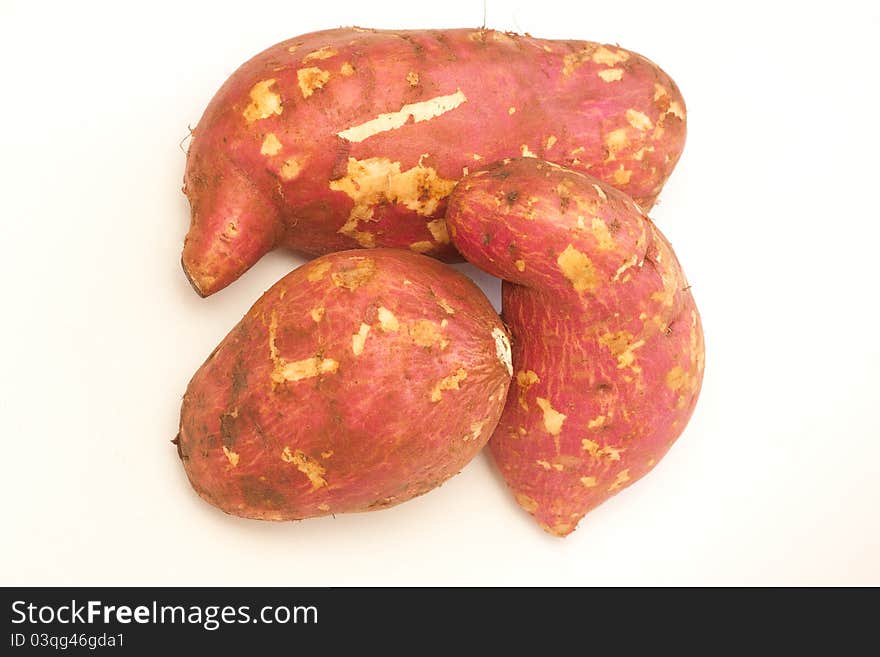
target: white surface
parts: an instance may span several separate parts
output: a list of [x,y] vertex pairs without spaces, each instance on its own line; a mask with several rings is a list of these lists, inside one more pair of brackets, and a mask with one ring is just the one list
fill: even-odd
[[[680,441],[652,474],[595,511],[564,541],[546,535],[516,506],[484,454],[441,489],[391,510],[286,524],[264,524],[227,517],[201,501],[190,489],[173,446],[181,394],[194,370],[264,289],[301,261],[281,252],[265,258],[236,284],[206,301],[193,294],[179,267],[179,255],[189,208],[180,190],[185,158],[178,145],[221,82],[245,59],[282,38],[333,26],[420,27],[476,26],[482,22],[482,3],[286,2],[153,6],[149,10],[70,3],[50,9],[26,2],[0,4],[2,235],[2,440],[0,490],[5,506],[0,561],[1,584],[771,584],[880,584],[880,364],[877,255],[878,230],[880,7],[877,3],[790,3],[577,2],[488,2],[488,25],[542,36],[614,41],[652,57],[678,81],[689,106],[689,136],[685,154],[653,216],[678,250],[702,312],[707,342],[707,375],[697,412]],[[481,280],[497,303],[497,282]]]

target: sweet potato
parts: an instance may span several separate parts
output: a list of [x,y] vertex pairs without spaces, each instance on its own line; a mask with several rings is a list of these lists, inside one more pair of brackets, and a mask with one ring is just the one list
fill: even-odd
[[484,295],[468,278],[436,260],[403,251],[378,249],[341,252],[319,258],[287,275],[264,294],[207,359],[189,383],[182,405],[178,450],[193,488],[207,501],[230,514],[259,519],[284,520],[389,507],[428,491],[458,472],[483,446],[498,422],[510,381],[510,343],[501,321]]
[[699,314],[676,256],[664,236],[627,196],[592,177],[533,159],[515,159],[477,171],[461,181],[450,198],[447,219],[454,244],[469,261],[504,280],[502,291],[503,317],[512,334],[515,378],[500,422],[490,442],[491,452],[517,500],[547,531],[562,536],[572,532],[584,514],[652,469],[682,432],[694,408],[701,385],[704,363],[703,337]]
[[248,61],[229,78],[210,103],[194,131],[188,154],[184,191],[192,204],[191,225],[183,250],[182,264],[196,290],[204,297],[230,284],[271,248],[283,247],[311,255],[358,247],[403,247],[447,260],[456,258],[443,218],[447,198],[457,180],[471,168],[509,156],[533,155],[587,172],[631,194],[645,209],[651,206],[678,159],[685,139],[685,104],[674,82],[652,62],[623,48],[584,41],[547,40],[483,29],[387,31],[346,28],[311,33],[277,44]]

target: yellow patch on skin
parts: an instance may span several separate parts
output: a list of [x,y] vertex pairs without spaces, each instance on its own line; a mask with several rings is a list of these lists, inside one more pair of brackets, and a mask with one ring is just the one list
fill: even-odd
[[459,89],[454,93],[404,105],[398,111],[380,114],[375,118],[348,128],[338,133],[338,136],[350,142],[359,143],[377,134],[402,127],[412,119],[413,123],[427,121],[442,115],[455,109],[468,100],[464,93]]
[[338,54],[338,52],[328,46],[325,46],[308,54],[303,58],[303,62],[328,59]]
[[517,493],[515,497],[518,504],[525,510],[529,513],[534,513],[538,509],[538,505],[537,501],[525,494],[521,493]]
[[585,147],[581,146],[580,146],[571,151],[570,152],[571,155],[576,155],[580,153],[585,151]]
[[628,184],[630,180],[632,175],[632,171],[625,169],[622,164],[619,169],[615,170],[613,173],[613,178],[616,184],[621,185]]
[[482,156],[476,153],[474,153],[472,157],[476,161],[482,160]]
[[642,370],[638,367],[633,365],[635,358],[634,351],[646,344],[644,339],[633,341],[633,335],[626,331],[620,331],[616,332],[611,332],[599,337],[598,342],[602,345],[608,348],[612,355],[615,356],[618,362],[617,369],[632,368],[636,373]]
[[478,440],[487,422],[486,420],[471,423],[470,429],[471,433],[462,439],[466,441],[469,440]]
[[298,84],[304,99],[310,98],[317,89],[321,89],[330,80],[330,72],[316,67],[308,67],[297,70],[297,74]]
[[338,370],[339,364],[336,360],[329,358],[312,357],[295,361],[287,362],[279,368],[277,366],[272,375],[272,380],[276,383],[282,383],[286,381],[296,382],[300,380],[317,376],[321,374],[334,373]]
[[376,274],[376,267],[375,262],[372,258],[366,257],[354,258],[355,263],[353,267],[335,272],[331,276],[334,285],[353,291],[370,280]]
[[564,422],[567,416],[555,410],[548,399],[539,397],[535,400],[543,414],[543,424],[546,431],[553,436],[559,436]]
[[354,73],[354,69],[350,63],[346,62],[340,67],[340,74],[345,77],[349,77]]
[[536,383],[541,382],[539,377],[533,370],[521,370],[517,372],[516,379],[519,390],[519,403],[522,408],[527,411],[529,408],[525,398],[526,392]]
[[591,476],[580,477],[580,481],[585,488],[591,488],[597,486],[597,480],[595,476]]
[[355,356],[359,356],[363,352],[366,340],[371,328],[367,323],[361,323],[358,333],[352,336],[352,350]]
[[522,157],[526,157],[535,158],[538,156],[530,150],[526,144],[522,144],[521,147],[521,153]]
[[617,152],[625,148],[629,145],[629,140],[626,128],[619,128],[606,133],[605,142],[609,152],[608,161],[615,159]]
[[655,91],[653,96],[653,100],[657,101],[664,97],[668,95],[668,92],[665,87],[658,83],[654,83],[654,89]]
[[620,460],[620,454],[626,449],[607,446],[600,448],[598,443],[592,440],[586,438],[581,441],[583,450],[589,453],[592,458],[598,461],[603,459],[609,462]]
[[645,114],[634,109],[626,109],[625,116],[630,125],[637,130],[642,131],[653,129],[654,125],[650,118]]
[[672,114],[682,120],[685,118],[685,111],[683,107],[677,101],[673,101],[670,105],[668,111],[667,109],[667,114]]
[[380,329],[384,332],[395,332],[399,331],[400,325],[395,315],[389,310],[383,306],[378,307],[378,317],[380,325]]
[[450,305],[448,301],[441,297],[436,297],[435,300],[438,306],[440,306],[447,314],[451,315],[455,315],[455,309]]
[[608,489],[609,492],[615,491],[622,487],[624,483],[628,482],[630,479],[629,470],[628,468],[622,470],[618,472],[614,481]]
[[551,464],[545,460],[538,460],[537,459],[536,464],[542,467],[546,470],[550,470],[551,468]]
[[327,485],[326,481],[323,477],[326,473],[325,468],[320,465],[317,461],[308,457],[303,451],[298,449],[292,452],[289,447],[285,446],[281,454],[281,458],[284,462],[293,463],[299,471],[307,476],[312,486],[312,491]]
[[409,84],[414,87],[418,85],[420,79],[418,73],[414,72],[415,71],[411,71],[407,73],[406,79]]
[[316,307],[311,309],[310,314],[311,317],[316,323],[321,321],[325,313],[325,309],[322,307]]
[[264,119],[274,115],[280,115],[283,109],[280,95],[270,89],[276,83],[276,79],[268,79],[259,82],[252,87],[249,93],[251,103],[243,110],[243,115],[247,122],[251,123],[257,120]]
[[420,319],[412,323],[409,328],[409,333],[416,345],[424,347],[430,347],[440,342],[442,348],[445,341],[436,322],[424,319]]
[[240,459],[239,454],[235,452],[230,450],[224,445],[222,448],[224,454],[232,467],[236,467],[238,464]]
[[609,83],[622,79],[625,70],[618,68],[612,68],[610,69],[605,69],[598,72],[597,74],[604,82]]
[[606,420],[606,415],[600,415],[595,418],[589,421],[587,425],[589,429],[593,429],[598,428],[603,426]]
[[331,458],[334,454],[335,453],[331,450],[329,451],[325,451],[321,453],[321,458],[326,459],[324,460]]
[[284,162],[280,170],[280,175],[283,180],[288,181],[296,178],[300,173],[302,168],[300,162],[295,158],[287,158]]
[[513,115],[516,111],[516,108],[512,106],[510,108],[509,106],[508,113],[509,115]]
[[633,266],[638,262],[638,254],[634,254],[624,262],[616,271],[612,281],[617,281],[623,273]]
[[427,223],[427,227],[436,242],[440,244],[448,244],[450,240],[445,219],[441,218]]
[[271,133],[267,133],[264,138],[261,147],[260,153],[263,155],[273,156],[278,154],[282,148],[282,144],[275,134]]
[[569,76],[577,70],[584,62],[588,61],[596,50],[596,46],[591,44],[586,46],[578,52],[566,54],[563,59],[563,67],[562,72],[565,77]]
[[432,250],[435,246],[433,242],[425,240],[427,241],[421,241],[412,243],[407,247],[414,252],[419,253],[426,253]]
[[526,265],[525,261],[521,259],[519,259],[514,262],[515,267],[518,271],[523,272],[525,271]]
[[602,188],[597,184],[593,183],[592,185],[597,194],[603,201],[607,201],[607,196]]
[[326,503],[322,503],[317,506],[317,508],[321,511],[325,512],[329,512],[331,507],[327,504]]
[[566,248],[557,258],[557,263],[561,272],[572,284],[577,293],[594,290],[598,283],[598,277],[591,260],[583,253],[579,251],[569,244]]
[[[401,172],[401,165],[386,158],[377,157],[360,160],[349,157],[346,176],[329,182],[330,190],[345,192],[354,202],[347,222],[339,229],[339,233],[356,239],[364,234],[356,229],[360,221],[373,221],[373,207],[383,203],[399,203],[423,216],[433,215],[440,201],[450,194],[457,181],[440,177],[435,169],[420,164]],[[429,251],[434,245],[428,242]]]
[[492,335],[496,348],[496,356],[501,363],[505,366],[508,376],[512,376],[513,372],[512,363],[512,351],[510,342],[504,331],[497,327],[492,329]]
[[327,261],[323,261],[311,265],[307,278],[311,282],[316,282],[322,280],[327,271],[332,267],[331,262]]
[[613,66],[616,64],[624,62],[629,59],[629,54],[625,51],[619,49],[615,50],[612,50],[603,46],[599,46],[592,55],[592,61],[595,63],[607,66]]
[[550,135],[547,139],[545,146],[545,150],[549,150],[550,149],[556,144],[557,140],[556,136],[552,135]]
[[681,366],[674,366],[667,374],[665,378],[666,385],[673,391],[677,391],[683,387],[688,383],[689,375]]
[[611,235],[607,225],[599,216],[593,216],[591,222],[591,232],[597,241],[599,249],[604,250],[612,250],[617,246]]
[[448,390],[460,390],[459,384],[467,378],[467,373],[463,368],[459,368],[455,373],[440,380],[432,389],[430,397],[432,402],[439,402],[442,397],[442,392]]

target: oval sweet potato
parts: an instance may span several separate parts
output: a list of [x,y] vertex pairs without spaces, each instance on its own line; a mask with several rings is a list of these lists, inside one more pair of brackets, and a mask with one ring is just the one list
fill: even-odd
[[674,82],[652,62],[623,48],[584,41],[547,40],[483,29],[391,31],[345,28],[307,34],[275,45],[244,64],[217,92],[192,134],[183,189],[191,202],[191,226],[183,249],[182,264],[196,290],[205,297],[231,283],[271,248],[285,247],[311,256],[349,248],[382,246],[409,249],[444,259],[456,258],[443,218],[448,193],[467,170],[504,157],[532,155],[587,172],[633,196],[644,208],[650,207],[680,156],[685,137],[685,104]]
[[561,536],[572,532],[584,514],[652,469],[682,432],[694,408],[701,385],[704,365],[703,337],[699,314],[679,263],[665,237],[626,195],[591,177],[531,158],[502,162],[473,173],[460,182],[450,199],[447,220],[456,247],[475,265],[502,279],[503,317],[512,334],[515,377],[502,418],[490,442],[491,452],[517,500],[547,531]]
[[469,279],[436,260],[399,250],[345,251],[319,258],[287,275],[266,292],[208,358],[189,383],[182,405],[178,450],[193,487],[205,500],[229,513],[250,518],[284,520],[389,507],[428,491],[458,472],[485,444],[497,423],[510,381],[510,346],[505,329],[488,300]]

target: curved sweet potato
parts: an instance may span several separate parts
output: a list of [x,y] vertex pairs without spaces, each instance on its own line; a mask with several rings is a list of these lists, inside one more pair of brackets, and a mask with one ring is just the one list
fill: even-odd
[[231,514],[260,519],[283,520],[381,508],[397,504],[432,489],[456,473],[481,449],[497,424],[510,382],[510,347],[505,329],[485,296],[469,279],[436,260],[400,250],[338,252],[315,260],[284,277],[263,296],[214,351],[190,381],[182,406],[178,450],[193,487],[205,500]]
[[502,291],[503,317],[513,336],[513,362],[516,379],[490,446],[496,462],[519,503],[548,531],[561,536],[572,532],[583,514],[648,473],[681,433],[693,411],[702,382],[704,351],[700,318],[679,263],[664,236],[627,196],[591,177],[533,159],[517,159],[472,173],[457,186],[450,199],[447,219],[454,244],[469,261],[504,280]]
[[184,189],[192,206],[191,226],[184,247],[182,263],[195,289],[204,297],[230,284],[271,248],[282,247],[313,255],[350,248],[383,246],[405,248],[444,259],[456,258],[443,218],[448,194],[467,169],[509,156],[532,155],[585,171],[627,192],[645,208],[650,207],[680,156],[685,137],[685,104],[674,82],[651,61],[621,48],[584,41],[546,40],[483,29],[387,31],[347,28],[311,33],[277,44],[247,62],[230,77],[214,97],[194,131],[188,155]]

